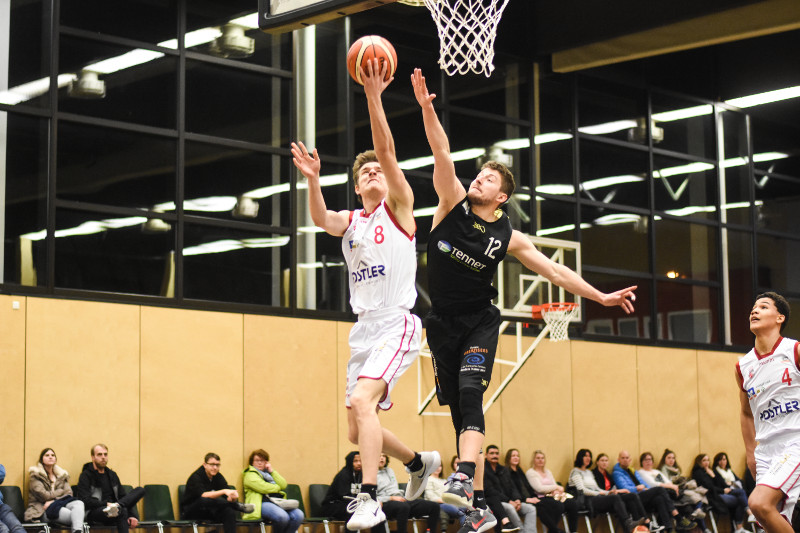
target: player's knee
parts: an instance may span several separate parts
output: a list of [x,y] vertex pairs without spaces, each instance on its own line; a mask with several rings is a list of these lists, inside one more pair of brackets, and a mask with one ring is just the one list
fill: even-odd
[[483,394],[481,390],[474,388],[465,388],[460,391],[459,407],[461,412],[462,422],[461,431],[470,430],[485,433],[485,424],[483,412]]
[[372,396],[366,394],[362,391],[356,390],[350,397],[350,405],[355,415],[360,416],[367,412],[374,411],[376,404],[371,397]]
[[748,503],[751,510],[759,520],[768,515],[771,511],[776,510],[776,504],[762,491],[756,490],[749,496]]

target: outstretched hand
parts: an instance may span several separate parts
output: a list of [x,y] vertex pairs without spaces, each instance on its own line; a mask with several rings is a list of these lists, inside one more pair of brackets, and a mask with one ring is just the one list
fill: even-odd
[[611,293],[605,294],[602,303],[605,306],[620,306],[628,314],[632,313],[634,310],[633,302],[636,300],[636,296],[634,292],[639,286],[633,286]]
[[310,155],[305,145],[301,142],[297,143],[291,143],[291,152],[293,156],[293,163],[307,179],[315,179],[319,177],[321,164],[316,147]]
[[415,96],[421,107],[432,103],[436,96],[436,94],[430,94],[428,91],[425,78],[422,74],[421,69],[415,68],[411,78],[412,85],[414,90]]
[[389,76],[387,80],[388,61],[379,61],[376,59],[369,59],[367,62],[367,67],[359,66],[364,87],[367,96],[377,96],[381,94],[390,83],[394,80],[394,76]]

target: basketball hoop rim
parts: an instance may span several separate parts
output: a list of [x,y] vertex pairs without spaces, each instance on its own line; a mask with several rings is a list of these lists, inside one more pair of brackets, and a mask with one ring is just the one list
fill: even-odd
[[543,313],[555,311],[571,311],[577,308],[579,304],[575,302],[553,302],[542,304],[540,307],[541,312]]

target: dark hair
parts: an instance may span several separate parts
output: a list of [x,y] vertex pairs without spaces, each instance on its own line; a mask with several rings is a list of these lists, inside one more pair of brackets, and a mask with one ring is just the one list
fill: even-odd
[[382,456],[386,458],[385,465],[383,466],[387,467],[389,464],[390,459],[387,453],[381,453],[381,457]]
[[[657,469],[661,470],[665,465],[666,457],[670,454],[676,455],[675,452],[669,449],[665,448],[665,449],[658,464]],[[679,471],[681,470],[677,462],[672,466]]]
[[713,461],[713,467],[715,468],[719,467],[719,465],[720,461],[724,458],[727,462],[727,466],[726,470],[729,470],[731,468],[730,463],[730,461],[726,453],[727,452],[719,452],[714,456]]
[[503,164],[497,161],[490,160],[481,166],[481,170],[488,168],[496,171],[500,174],[501,178],[500,190],[507,195],[508,199],[510,199],[515,189],[515,183],[513,175],[509,169]]
[[103,448],[106,452],[108,452],[108,448],[105,444],[99,443],[94,445],[93,445],[90,451],[90,456],[92,456],[92,458],[95,454],[95,448],[99,447],[98,446]]
[[[577,453],[574,463],[574,467],[580,468],[583,467],[583,460],[584,456],[588,454],[591,459],[592,455],[591,450],[585,449],[580,449]],[[592,466],[593,462],[591,461],[587,468]]]
[[450,466],[453,470],[454,472],[457,468],[457,463],[455,466],[454,464],[459,458],[457,454],[455,456],[454,454],[450,462]]
[[[250,455],[248,460],[248,464],[252,466],[255,458],[257,456],[269,461],[269,454],[265,450],[261,449],[257,449],[252,451]],[[206,455],[206,462],[208,458]],[[215,458],[219,459],[218,457]]]
[[515,448],[512,448],[507,450],[505,457],[504,465],[508,467],[510,466],[510,461],[512,452],[516,451],[519,455],[519,450]]
[[212,458],[217,460],[220,461],[221,461],[220,457],[216,453],[210,452],[206,454],[204,458],[204,462],[208,463],[208,460]]
[[486,447],[486,452],[487,452],[493,449],[497,449],[499,453],[499,448],[497,445],[491,444]]
[[42,464],[43,464],[43,457],[48,451],[52,451],[55,456],[55,451],[51,448],[46,448],[42,450],[39,456],[39,463]]
[[595,460],[595,463],[600,460],[600,459],[604,457],[608,458],[608,455],[604,453],[599,453]]
[[639,464],[641,465],[648,455],[649,457],[650,455],[651,459],[654,459],[653,454],[649,452],[645,452],[641,454],[639,460]]
[[780,330],[782,332],[789,320],[790,316],[790,306],[787,300],[779,294],[773,291],[770,291],[759,294],[756,298],[754,302],[762,298],[767,298],[772,300],[779,313],[785,317],[783,322],[781,323]]
[[699,454],[695,457],[693,467],[696,468],[703,468],[701,463],[704,457],[707,457],[707,454],[703,453]]

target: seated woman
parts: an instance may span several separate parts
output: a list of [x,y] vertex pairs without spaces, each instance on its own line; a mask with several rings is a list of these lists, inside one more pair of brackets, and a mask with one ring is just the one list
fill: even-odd
[[24,514],[24,522],[53,522],[70,526],[73,532],[82,532],[84,523],[84,506],[83,502],[73,497],[73,493],[69,482],[70,478],[68,472],[56,464],[57,460],[56,454],[52,448],[46,448],[40,452],[38,464],[29,468],[30,481],[28,489],[28,506]]
[[622,524],[626,533],[631,533],[636,526],[645,523],[644,519],[633,520],[629,514],[621,498],[611,490],[600,489],[590,468],[592,464],[592,453],[587,449],[581,449],[577,453],[573,468],[569,476],[569,486],[583,494],[587,503],[587,507],[595,513],[611,512],[613,511],[619,523]]
[[685,506],[692,508],[691,516],[703,530],[707,529],[704,520],[706,514],[703,510],[703,506],[701,502],[695,502],[690,495],[686,495],[677,484],[673,483],[670,478],[666,476],[659,470],[654,467],[654,456],[649,452],[645,452],[640,455],[640,463],[641,467],[637,472],[637,474],[647,487],[660,486],[668,490],[671,498],[676,501],[676,505]]
[[543,451],[539,450],[534,451],[531,462],[531,466],[524,475],[519,467],[520,457],[518,450],[512,449],[506,453],[506,464],[513,480],[521,494],[527,497],[531,497],[537,501],[533,502],[536,506],[539,518],[549,531],[564,531],[559,528],[560,516],[566,512],[568,525],[570,532],[574,533],[578,531],[577,515],[578,511],[577,501],[564,491],[563,487],[556,482],[552,473],[546,466],[546,457]]
[[626,489],[618,489],[614,484],[612,476],[608,473],[609,459],[606,453],[600,453],[596,461],[596,466],[592,471],[598,486],[602,489],[619,496],[622,500],[627,510],[635,520],[643,520],[643,524],[648,526],[652,532],[657,532],[663,530],[664,526],[657,526],[651,523],[640,499],[638,494],[632,493]]
[[707,497],[713,509],[719,512],[729,512],[735,525],[735,533],[748,533],[743,528],[743,522],[746,512],[747,500],[742,501],[735,496],[724,492],[718,485],[716,480],[717,475],[711,467],[711,463],[707,454],[699,454],[695,458],[691,475],[698,485],[707,489]]
[[445,526],[443,529],[446,529],[446,525],[450,519],[458,520],[460,524],[463,524],[466,515],[457,507],[451,504],[443,503],[442,496],[446,489],[445,480],[441,476],[443,468],[441,464],[428,478],[427,484],[423,496],[424,499],[438,504],[440,508],[440,515]]
[[285,490],[287,486],[287,482],[272,466],[269,460],[269,454],[262,449],[258,449],[249,454],[249,467],[243,472],[243,482],[245,497],[245,504],[254,504],[254,512],[243,515],[244,520],[258,520],[263,519],[271,521],[273,533],[295,533],[305,517],[303,513],[299,508],[287,510],[270,501],[270,497],[285,498]]
[[401,490],[392,468],[388,467],[389,459],[383,452],[380,458],[377,480],[377,497],[388,520],[396,520],[396,533],[407,533],[407,522],[409,517],[418,518],[426,517],[426,528],[432,532],[436,532],[440,517],[440,508],[437,503],[423,499],[405,500],[405,491]]
[[722,488],[724,493],[732,495],[745,504],[745,510],[748,516],[748,521],[756,521],[749,507],[746,492],[743,487],[743,482],[731,469],[727,454],[724,452],[720,452],[714,456],[713,467],[717,475],[714,479],[718,487]]

